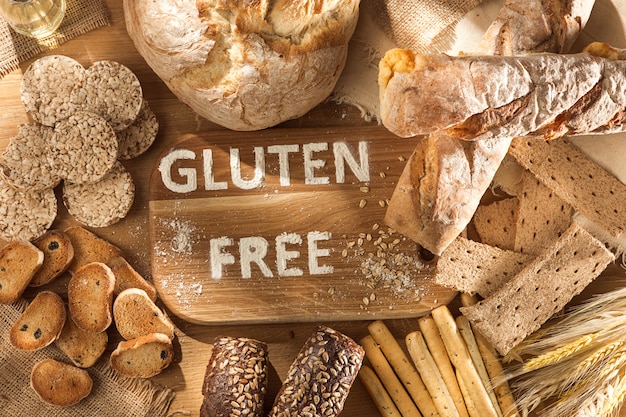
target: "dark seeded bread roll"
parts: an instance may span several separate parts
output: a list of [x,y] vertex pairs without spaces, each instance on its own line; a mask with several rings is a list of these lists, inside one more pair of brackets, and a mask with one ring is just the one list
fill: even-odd
[[244,415],[249,417],[262,416],[265,395],[267,390],[267,345],[263,342],[257,340],[245,338],[219,337],[214,341],[212,354],[206,369],[202,392],[204,397],[200,412],[200,417],[226,417],[234,415]]
[[305,343],[289,370],[287,377],[278,393],[269,416],[276,417],[324,416],[331,417],[339,415],[343,409],[345,401],[361,366],[365,353],[362,347],[350,338],[328,327],[320,326]]

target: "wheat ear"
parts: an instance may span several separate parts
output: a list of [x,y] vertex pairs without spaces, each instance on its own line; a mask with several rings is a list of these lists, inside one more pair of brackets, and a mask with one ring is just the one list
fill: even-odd
[[523,371],[525,372],[535,370],[545,366],[557,363],[570,356],[578,352],[592,343],[598,336],[597,332],[592,334],[585,335],[571,342],[533,358],[523,364]]

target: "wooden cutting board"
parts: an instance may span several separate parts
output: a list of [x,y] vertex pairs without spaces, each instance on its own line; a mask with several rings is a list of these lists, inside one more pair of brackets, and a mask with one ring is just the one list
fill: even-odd
[[433,265],[421,256],[418,245],[383,225],[385,206],[414,147],[414,140],[398,138],[382,127],[366,126],[337,129],[270,129],[258,132],[209,132],[180,137],[158,157],[151,176],[149,195],[149,221],[152,257],[152,277],[162,300],[173,313],[188,321],[205,324],[291,322],[399,318],[419,316],[452,299],[456,293],[432,283]]

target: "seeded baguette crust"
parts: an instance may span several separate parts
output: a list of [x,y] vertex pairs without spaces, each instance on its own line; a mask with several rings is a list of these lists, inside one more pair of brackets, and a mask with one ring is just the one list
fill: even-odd
[[60,296],[53,292],[49,291],[41,291],[35,297],[11,328],[9,334],[10,341],[13,346],[21,350],[29,351],[33,351],[41,349],[53,343],[58,337],[66,321],[67,316],[64,303]]
[[64,232],[57,230],[50,230],[33,242],[34,245],[44,253],[44,260],[42,266],[35,274],[30,282],[29,286],[34,287],[38,287],[49,283],[62,274],[68,269],[74,257],[74,250],[71,242],[69,238]]
[[44,253],[31,243],[26,241],[16,240],[5,245],[0,251],[0,303],[5,304],[10,304],[19,300],[35,274],[42,266],[44,259]]
[[68,303],[70,314],[75,324],[84,330],[98,333],[106,330],[112,324],[112,312],[113,294],[115,282],[115,278],[111,270],[106,264],[98,262],[92,262],[82,267],[74,273],[68,284]]
[[116,256],[106,262],[111,269],[115,276],[115,287],[114,294],[117,296],[123,291],[130,288],[137,288],[143,290],[153,302],[156,302],[158,295],[155,287],[133,268],[123,256]]
[[254,417],[260,417],[264,415],[263,410],[268,381],[267,370],[268,359],[266,343],[254,339],[226,337],[217,337],[214,341],[211,356],[206,369],[202,389],[203,400],[200,410],[200,417],[228,417],[239,412],[243,415]]
[[321,325],[305,343],[289,369],[287,376],[277,395],[270,413],[268,417],[297,417],[305,415],[333,417],[339,415],[343,409],[345,401],[361,366],[365,353],[363,348],[350,338],[335,330]]
[[111,367],[119,373],[127,377],[142,378],[149,378],[156,375],[169,366],[173,359],[173,347],[171,339],[166,335],[158,333],[154,333],[134,339],[120,342],[115,350],[111,353],[110,360]]
[[35,391],[44,402],[57,406],[67,407],[78,403],[89,395],[93,387],[93,381],[87,371],[53,359],[44,359],[33,367],[31,374],[30,381],[31,388]]
[[108,335],[106,331],[100,332],[89,332],[83,330],[75,324],[71,317],[68,316],[60,334],[55,341],[55,345],[71,360],[74,365],[80,368],[88,368],[94,365],[106,350],[108,343]]
[[135,339],[141,336],[153,333],[161,333],[167,335],[171,340],[174,336],[174,326],[170,319],[163,312],[150,298],[145,291],[137,288],[130,288],[121,292],[115,299],[113,306],[113,315],[116,327],[121,336],[126,340]]
[[68,270],[73,274],[80,268],[85,265],[92,262],[101,262],[106,264],[114,258],[122,255],[121,249],[83,227],[79,226],[74,226],[63,230],[69,237],[72,243],[75,252],[74,259]]

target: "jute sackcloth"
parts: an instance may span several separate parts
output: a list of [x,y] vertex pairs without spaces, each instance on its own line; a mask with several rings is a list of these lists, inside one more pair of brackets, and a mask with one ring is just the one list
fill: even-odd
[[379,103],[377,79],[378,71],[378,63],[386,51],[395,47],[411,49],[420,52],[447,52],[455,42],[455,26],[469,12],[480,4],[484,0],[361,0],[359,22],[350,43],[348,61],[332,97],[335,102],[352,104],[360,109],[365,120],[370,121],[375,120],[379,121]]
[[87,370],[94,382],[91,394],[76,405],[64,408],[48,405],[41,401],[29,384],[31,370],[36,363],[46,358],[51,358],[71,363],[58,348],[52,345],[36,352],[21,351],[12,346],[8,336],[10,328],[27,306],[26,300],[10,305],[0,305],[0,415],[7,417],[42,416],[51,417],[154,417],[165,416],[175,394],[171,389],[157,385],[147,380],[121,377],[110,368],[105,357],[101,358],[97,364]]
[[102,26],[110,26],[110,13],[105,3],[101,0],[67,0],[67,6],[64,18],[60,26],[55,33],[43,39],[37,40],[17,33],[11,29],[4,18],[0,15],[0,78],[19,68],[19,64],[33,57],[42,52],[51,50],[73,38]]

